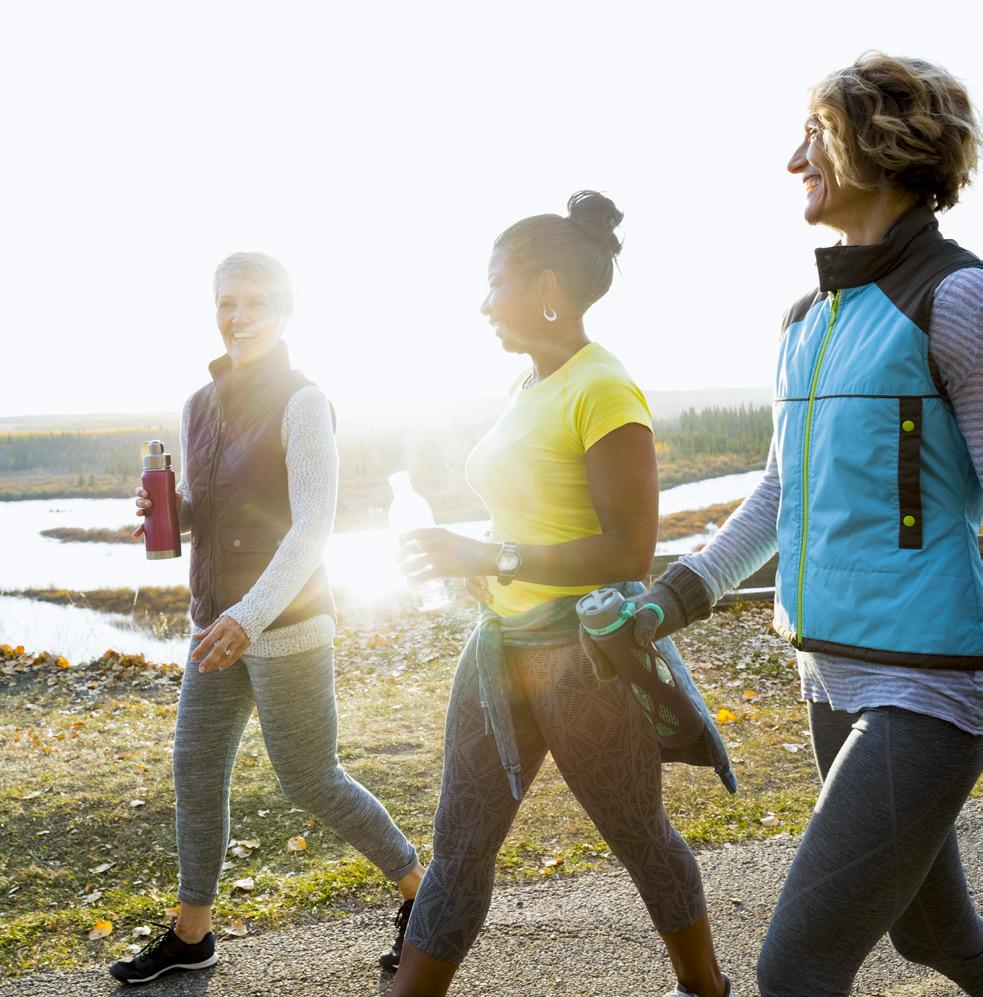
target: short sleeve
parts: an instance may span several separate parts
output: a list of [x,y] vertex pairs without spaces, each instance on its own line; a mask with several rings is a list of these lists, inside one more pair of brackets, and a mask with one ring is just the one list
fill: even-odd
[[644,395],[640,388],[627,377],[609,376],[592,382],[578,399],[574,414],[575,432],[585,452],[605,436],[623,426],[637,423],[651,430],[652,426],[651,414]]

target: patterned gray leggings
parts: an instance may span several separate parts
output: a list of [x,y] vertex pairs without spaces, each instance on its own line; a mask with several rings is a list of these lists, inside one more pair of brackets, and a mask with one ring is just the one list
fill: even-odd
[[229,800],[231,776],[239,743],[253,708],[257,707],[268,754],[286,797],[297,806],[310,811],[373,862],[394,882],[409,873],[417,863],[417,854],[380,802],[342,769],[337,753],[337,723],[332,646],[327,645],[288,656],[271,658],[246,655],[225,671],[198,672],[198,664],[188,659],[180,696],[173,757],[180,878],[179,900],[192,905],[211,905],[216,895],[229,836]]
[[[507,662],[526,701],[525,715],[516,718],[523,773],[529,780],[537,773],[549,749],[567,784],[631,876],[659,932],[672,933],[692,925],[706,910],[699,868],[689,848],[670,823],[662,807],[659,746],[633,698],[620,681],[599,683],[578,644],[546,649],[507,649]],[[496,857],[520,805],[512,798],[493,736],[486,735],[473,656],[464,653],[455,678],[447,713],[442,791],[435,821],[434,856],[414,905],[406,938],[432,958],[459,965],[475,940],[490,907]]]

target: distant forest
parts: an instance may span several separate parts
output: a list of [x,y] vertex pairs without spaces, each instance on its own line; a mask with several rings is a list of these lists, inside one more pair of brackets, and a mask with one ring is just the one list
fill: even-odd
[[[348,426],[341,422],[338,439],[341,463],[338,527],[345,529],[382,524],[390,498],[387,476],[397,469],[409,469],[418,490],[429,499],[439,522],[483,517],[483,507],[464,482],[463,469],[466,456],[490,425],[488,414],[474,412],[425,426],[392,421],[380,426],[361,420]],[[141,469],[141,444],[151,438],[163,439],[179,465],[177,420],[135,429],[62,430],[0,433],[0,499],[78,495],[129,495],[138,482]],[[688,409],[672,420],[656,420],[654,427],[662,487],[763,466],[771,437],[771,411],[766,405]]]

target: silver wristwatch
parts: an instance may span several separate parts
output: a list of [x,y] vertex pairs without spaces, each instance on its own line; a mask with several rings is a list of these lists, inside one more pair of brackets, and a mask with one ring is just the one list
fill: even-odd
[[497,579],[498,583],[503,586],[511,584],[522,563],[518,547],[514,542],[503,542],[501,546],[496,559]]

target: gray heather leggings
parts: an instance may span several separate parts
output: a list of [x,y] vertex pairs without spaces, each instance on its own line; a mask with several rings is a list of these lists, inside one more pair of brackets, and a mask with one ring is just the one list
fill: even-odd
[[[507,649],[507,661],[526,702],[525,716],[517,717],[517,733],[524,777],[533,778],[549,750],[568,785],[631,876],[659,932],[670,933],[685,929],[706,911],[699,868],[686,843],[672,827],[662,807],[659,746],[632,696],[619,681],[599,683],[578,644],[548,649]],[[407,940],[431,957],[458,965],[477,937],[490,905],[496,857],[517,812],[493,738],[485,732],[473,655],[464,654],[455,679],[447,713],[442,791],[435,821],[434,857],[421,886],[408,927]]]
[[173,759],[180,880],[179,899],[187,904],[210,905],[215,897],[229,837],[229,790],[232,770],[240,739],[255,703],[257,707],[266,747],[284,793],[294,805],[308,810],[377,865],[394,882],[410,872],[418,862],[416,852],[375,797],[346,774],[339,762],[336,746],[337,722],[334,692],[333,648],[326,645],[307,652],[272,658],[245,655],[227,670],[199,673],[197,664],[188,659],[180,695]]
[[953,824],[983,767],[983,737],[975,737],[945,721],[895,708],[867,709],[858,714],[838,713],[825,704],[809,704],[816,759],[825,784],[777,904],[757,966],[761,997],[845,997],[866,955],[886,932],[902,957],[932,967],[962,987],[972,997],[983,997],[983,922],[975,909],[963,873]]

